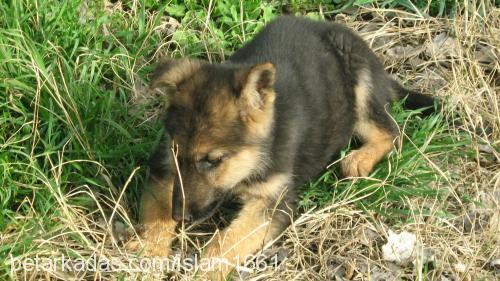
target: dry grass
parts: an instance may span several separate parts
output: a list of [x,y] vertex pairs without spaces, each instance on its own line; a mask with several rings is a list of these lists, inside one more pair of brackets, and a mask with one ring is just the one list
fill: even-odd
[[[395,73],[409,87],[438,96],[443,100],[443,113],[452,125],[451,134],[457,134],[458,139],[463,131],[472,138],[474,155],[465,156],[454,163],[443,163],[439,155],[423,155],[435,172],[445,178],[445,183],[434,188],[449,190],[449,195],[444,201],[431,198],[407,199],[405,203],[411,214],[398,222],[358,208],[349,196],[319,209],[309,211],[301,215],[274,245],[265,250],[266,255],[278,253],[280,264],[265,271],[243,275],[250,280],[402,280],[495,280],[499,273],[489,264],[500,257],[499,245],[500,235],[500,156],[498,151],[500,136],[500,110],[499,106],[500,74],[499,55],[500,37],[500,9],[495,9],[483,17],[476,13],[466,13],[453,19],[424,19],[401,12],[394,12],[390,18],[380,16],[386,11],[368,9],[361,12],[373,14],[374,19],[366,22],[339,15],[337,19],[358,30],[383,58],[388,69]],[[129,228],[121,223],[115,223],[117,219],[131,225],[127,215],[129,208],[122,198],[101,198],[88,187],[78,187],[68,194],[53,192],[58,202],[57,208],[63,210],[59,223],[68,227],[68,231],[45,240],[35,239],[32,248],[26,251],[25,256],[14,258],[62,256],[87,257],[92,253],[111,259],[123,268],[129,267],[127,261],[131,256],[126,254],[122,245]],[[58,270],[40,273],[16,272],[17,279],[42,280],[60,279],[65,280],[99,279],[112,280],[170,276],[180,280],[190,280],[194,273],[134,273],[130,268],[121,272],[91,272],[71,273]],[[397,265],[383,261],[380,248],[385,242],[389,228],[398,232],[404,230],[416,234],[420,246],[414,264]],[[90,214],[76,206],[67,204],[68,198],[84,193],[94,199],[97,211]],[[201,247],[193,230],[188,229],[179,233],[181,253],[186,245]],[[441,33],[449,34],[447,42],[437,50],[432,51],[431,43]],[[12,230],[1,234],[2,245],[16,242],[17,233]],[[450,170],[461,176],[459,179],[447,176]],[[467,202],[461,199],[461,194],[467,194],[471,200]],[[124,194],[126,187],[115,194]],[[424,206],[432,213],[423,213]],[[446,210],[447,216],[440,215]],[[475,205],[472,201],[482,202]]]

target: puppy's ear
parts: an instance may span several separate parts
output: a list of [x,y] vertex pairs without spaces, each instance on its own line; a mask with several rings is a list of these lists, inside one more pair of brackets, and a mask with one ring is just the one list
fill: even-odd
[[267,61],[266,63],[258,64],[248,68],[237,70],[235,79],[240,115],[250,134],[255,137],[260,137],[264,138],[269,136],[272,126],[274,118],[274,102],[276,95],[274,89],[275,75],[276,71],[274,65]]
[[248,111],[260,110],[259,111],[264,110],[266,106],[272,104],[275,98],[275,93],[273,88],[275,80],[275,73],[276,71],[274,65],[270,62],[260,63],[249,68],[242,69],[236,73],[236,83],[238,84],[239,98],[242,106]]
[[167,59],[159,63],[153,73],[150,85],[150,90],[159,89],[164,93],[170,95],[175,93],[179,84],[193,76],[201,67],[201,61],[192,59]]

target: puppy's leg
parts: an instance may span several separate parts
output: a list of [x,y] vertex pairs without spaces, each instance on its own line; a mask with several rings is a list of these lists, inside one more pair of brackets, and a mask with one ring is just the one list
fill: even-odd
[[[149,256],[168,256],[171,242],[175,236],[175,231],[176,223],[172,218],[172,201],[173,181],[173,177],[165,178],[159,178],[155,176],[151,176],[148,189],[144,193],[142,197],[141,224],[144,224],[144,232],[140,235],[144,244],[144,255]],[[128,246],[129,250],[140,251],[143,247],[139,241],[132,241]]]
[[[341,162],[343,174],[348,177],[364,177],[368,176],[378,162],[394,148],[393,142],[398,135],[396,126],[384,107],[386,104],[384,101],[384,95],[390,96],[391,92],[383,93],[375,93],[377,87],[372,83],[379,83],[376,81],[372,81],[371,74],[368,70],[363,70],[359,74],[354,91],[356,96],[356,111],[357,119],[354,128],[354,134],[360,137],[363,144],[359,149],[351,151]],[[387,89],[388,92],[393,89]]]
[[379,161],[393,149],[393,141],[395,137],[385,129],[381,128],[374,122],[369,122],[357,125],[355,131],[362,140],[363,144],[359,149],[351,151],[342,161],[341,163],[343,174],[348,177],[364,177],[368,176]]
[[290,222],[290,215],[285,203],[278,204],[286,189],[290,177],[281,175],[269,176],[266,181],[250,185],[245,187],[246,192],[242,196],[246,202],[237,216],[228,227],[217,234],[207,246],[204,257],[213,260],[221,261],[219,265],[214,265],[215,272],[211,272],[211,279],[221,280],[237,265],[244,262],[244,260],[257,252],[267,243],[279,235]]

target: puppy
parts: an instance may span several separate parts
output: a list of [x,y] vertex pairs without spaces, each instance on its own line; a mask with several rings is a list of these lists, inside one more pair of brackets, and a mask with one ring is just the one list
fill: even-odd
[[376,56],[361,38],[341,25],[283,15],[268,25],[249,42],[222,64],[211,64],[205,61],[187,58],[165,61],[159,64],[152,78],[151,88],[168,96],[169,104],[163,120],[166,133],[165,141],[158,147],[151,163],[151,177],[142,199],[142,222],[145,226],[144,238],[146,255],[167,256],[176,224],[182,221],[191,222],[207,218],[230,196],[236,196],[243,205],[236,218],[207,245],[204,252],[205,257],[217,257],[235,265],[276,237],[290,224],[297,199],[296,189],[318,175],[348,143],[351,137],[356,136],[363,144],[359,149],[351,151],[341,162],[341,170],[346,177],[367,177],[380,160],[392,150],[398,133],[397,127],[388,112],[388,103],[406,96],[407,107],[414,108],[432,106],[434,100],[423,95],[408,91],[391,79]]

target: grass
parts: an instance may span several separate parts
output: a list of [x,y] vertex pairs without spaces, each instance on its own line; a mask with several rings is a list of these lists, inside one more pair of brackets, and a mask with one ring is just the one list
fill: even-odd
[[[123,248],[119,239],[112,239],[120,222],[127,228],[136,217],[141,188],[147,176],[146,162],[162,133],[153,105],[144,105],[143,89],[155,61],[164,56],[192,56],[214,61],[221,61],[283,10],[316,18],[337,19],[358,30],[370,42],[387,35],[389,41],[378,50],[386,65],[411,87],[441,97],[444,110],[424,119],[395,105],[392,112],[402,131],[402,147],[383,161],[369,178],[356,181],[336,178],[336,164],[303,189],[300,206],[303,213],[277,244],[289,252],[286,267],[280,266],[267,278],[287,280],[292,276],[313,280],[324,279],[355,260],[358,280],[374,273],[362,267],[361,256],[380,267],[386,266],[376,255],[388,228],[416,232],[422,242],[438,253],[434,271],[405,270],[404,277],[436,280],[447,271],[458,278],[473,280],[493,280],[495,272],[489,266],[490,260],[499,255],[498,240],[494,235],[497,226],[490,221],[485,230],[466,232],[455,221],[472,212],[480,212],[491,218],[498,213],[498,200],[491,204],[484,198],[498,193],[498,150],[500,134],[498,99],[498,60],[489,69],[473,58],[478,46],[492,46],[498,55],[499,9],[488,1],[473,1],[468,7],[454,7],[451,1],[384,1],[316,1],[290,1],[286,3],[247,1],[231,5],[232,1],[170,1],[167,5],[149,1],[116,2],[27,0],[0,2],[0,279],[54,279],[115,278],[127,281],[129,277],[139,278],[137,273],[127,271],[114,274],[89,272],[74,274],[57,271],[41,273],[10,271],[17,258],[61,256],[88,257],[95,253],[105,257],[118,256],[124,262]],[[447,32],[464,42],[458,57],[444,58],[431,54],[419,55],[425,60],[415,66],[408,57],[391,59],[385,50],[394,46],[428,42],[441,32]],[[429,70],[436,72],[444,84],[434,89],[424,83]],[[368,229],[378,233],[374,243],[360,244],[359,231]],[[365,7],[345,17],[337,14],[359,6]],[[377,33],[362,31],[370,23],[380,28]],[[459,271],[452,268],[459,263],[465,264],[467,270]],[[403,10],[405,15],[389,15],[395,9]],[[455,18],[450,20],[431,18],[444,15]],[[367,14],[371,15],[372,21],[361,20]],[[165,18],[165,12],[173,16],[174,20]]]

